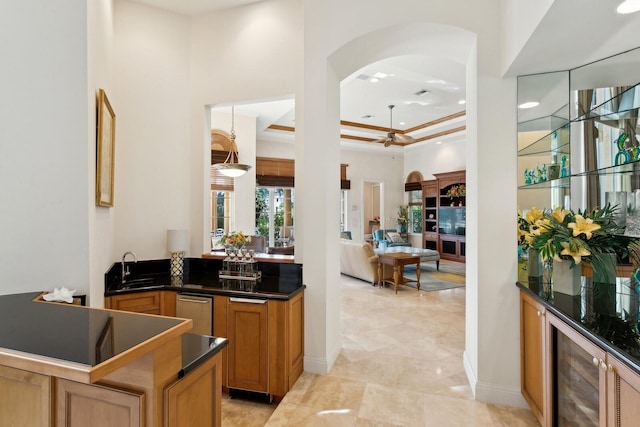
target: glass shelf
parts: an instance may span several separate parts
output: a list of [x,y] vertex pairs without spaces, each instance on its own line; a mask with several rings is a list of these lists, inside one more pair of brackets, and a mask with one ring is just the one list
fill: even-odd
[[638,109],[640,108],[640,87],[637,83],[636,85],[603,103],[597,106],[587,113],[574,119],[574,121],[582,121],[594,119],[605,120],[619,120],[637,118]]
[[518,151],[518,156],[536,155],[545,154],[570,154],[569,125],[568,123],[545,136],[530,144],[526,147]]
[[571,175],[573,177],[596,176],[604,175],[627,174],[632,174],[634,173],[640,175],[640,161],[637,161],[615,166],[612,166]]
[[524,189],[522,190],[530,189],[534,189],[557,188],[570,188],[570,177],[563,177],[557,179],[549,180],[533,184],[519,186],[518,189]]

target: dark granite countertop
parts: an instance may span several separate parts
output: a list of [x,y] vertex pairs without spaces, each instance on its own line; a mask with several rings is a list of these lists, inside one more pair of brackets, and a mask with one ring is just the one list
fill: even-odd
[[182,335],[182,368],[178,374],[178,377],[181,378],[187,373],[217,353],[228,344],[228,339],[223,338],[187,333]]
[[302,265],[293,263],[257,263],[257,268],[262,274],[261,279],[257,281],[220,279],[218,274],[222,267],[222,261],[218,259],[186,258],[184,262],[184,276],[177,278],[171,277],[169,273],[170,262],[168,259],[127,262],[130,273],[123,285],[121,278],[121,263],[115,263],[105,274],[105,297],[129,293],[163,289],[186,293],[197,294],[237,296],[248,298],[262,298],[287,300],[301,292],[305,287],[302,283]]
[[516,286],[532,295],[552,313],[568,324],[595,343],[621,360],[632,369],[640,374],[640,355],[639,306],[640,297],[638,283],[632,278],[618,277],[615,285],[595,283],[588,277],[582,276],[581,281],[581,289],[578,295],[570,295],[553,291],[549,285],[536,282],[518,282]]

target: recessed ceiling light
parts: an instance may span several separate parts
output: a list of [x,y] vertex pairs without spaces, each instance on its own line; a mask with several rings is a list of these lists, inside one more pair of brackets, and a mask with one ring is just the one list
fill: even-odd
[[518,104],[518,108],[522,109],[526,109],[535,107],[539,105],[539,102],[533,101],[529,101],[531,102],[526,102],[519,105]]
[[379,82],[379,79],[375,77],[374,77],[369,80],[369,81],[373,83],[375,83]]
[[633,13],[639,11],[640,11],[640,0],[626,0],[620,4],[616,9],[617,13],[622,14],[626,14]]
[[388,74],[381,72],[376,72],[374,75],[374,77],[379,78],[379,79],[388,77]]
[[405,125],[405,122],[399,122],[400,125]]
[[462,105],[466,104],[466,100],[462,99],[463,100],[459,100],[458,103],[458,104]]
[[447,82],[441,79],[431,79],[433,80],[428,80],[425,82],[432,84],[436,84],[443,85],[447,84]]
[[436,145],[437,143],[438,145],[443,143],[441,142],[443,141],[436,141]]

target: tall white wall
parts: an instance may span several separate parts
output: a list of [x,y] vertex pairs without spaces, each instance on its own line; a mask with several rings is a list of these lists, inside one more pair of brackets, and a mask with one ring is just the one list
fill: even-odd
[[64,286],[82,293],[89,292],[89,228],[87,211],[89,203],[88,159],[93,139],[89,139],[87,100],[87,0],[72,0],[56,3],[40,0],[0,2],[0,55],[2,62],[0,117],[0,223],[0,267],[2,271],[0,294],[41,290]]
[[87,16],[88,64],[87,111],[88,133],[86,139],[88,143],[87,164],[89,236],[90,278],[89,304],[98,307],[104,307],[104,274],[113,261],[113,253],[115,225],[115,210],[119,207],[109,208],[96,206],[95,201],[96,157],[96,98],[98,89],[103,88],[110,97],[114,93],[113,80],[113,2],[111,0],[97,2],[87,1]]
[[[167,229],[188,229],[195,233],[189,222],[191,177],[190,118],[190,25],[187,17],[126,1],[117,1],[115,5],[114,72],[113,89],[109,98],[117,116],[115,178],[115,241],[112,254],[113,261],[118,261],[125,251],[134,251],[139,259],[168,258],[165,241]],[[199,252],[186,254],[198,256]]]
[[[190,197],[190,221],[192,232],[191,250],[195,253],[209,247],[209,218],[204,217],[208,207],[209,146],[208,142],[210,127],[206,106],[221,104],[241,103],[248,100],[281,98],[286,95],[296,93],[301,80],[302,48],[302,2],[297,0],[272,0],[217,13],[194,17],[191,22],[191,41],[190,62],[191,66],[190,109],[191,190]],[[253,201],[255,196],[248,185],[242,186],[242,180],[249,180],[251,172],[240,178],[236,197]],[[242,158],[247,149],[240,148]]]
[[466,151],[466,141],[462,139],[444,140],[441,145],[434,142],[408,147],[405,152],[404,173],[405,179],[411,172],[416,171],[420,172],[425,180],[435,179],[434,174],[439,173],[451,172],[466,169],[467,154]]

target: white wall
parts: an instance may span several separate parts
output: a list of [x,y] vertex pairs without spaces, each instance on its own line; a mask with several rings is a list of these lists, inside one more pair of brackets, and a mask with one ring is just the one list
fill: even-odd
[[364,182],[379,182],[383,184],[383,210],[380,214],[381,218],[381,227],[390,228],[397,228],[397,210],[404,200],[404,190],[403,169],[404,157],[401,152],[396,152],[392,149],[374,152],[350,149],[341,149],[340,154],[340,163],[348,164],[347,171],[347,177],[351,183],[351,187],[348,193],[348,219],[347,230],[351,231],[353,240],[363,240],[363,230],[368,229],[368,222],[372,219],[364,209],[365,203]]
[[3,64],[0,91],[2,98],[0,105],[0,208],[0,267],[2,271],[0,294],[42,290],[65,286],[86,294],[89,290],[89,228],[87,211],[89,202],[88,158],[94,139],[89,139],[87,100],[87,8],[85,0],[72,0],[54,3],[47,1],[26,0],[0,3],[0,55]]
[[439,173],[451,172],[466,169],[467,154],[466,153],[466,141],[463,139],[445,140],[439,145],[434,142],[418,144],[408,147],[405,152],[404,177],[408,176],[411,172],[416,171],[420,172],[425,180],[435,179],[434,174]]
[[86,94],[88,107],[87,112],[88,131],[87,138],[88,143],[87,164],[89,236],[90,246],[90,288],[88,302],[91,306],[104,307],[104,274],[113,262],[113,254],[115,223],[115,208],[97,207],[95,203],[96,155],[96,96],[99,88],[103,88],[109,97],[114,94],[113,81],[113,2],[109,0],[100,2],[87,1],[88,39],[88,86]]
[[110,98],[117,117],[114,209],[115,215],[115,241],[112,261],[119,261],[124,252],[133,250],[140,259],[168,258],[165,242],[167,229],[189,229],[191,174],[189,85],[190,73],[190,21],[185,17],[128,1],[119,1],[115,3],[114,88]]
[[[190,222],[192,230],[191,250],[195,253],[200,252],[209,247],[209,219],[203,214],[208,211],[209,147],[208,142],[210,126],[204,107],[209,105],[240,103],[247,100],[280,98],[284,95],[296,93],[301,79],[302,49],[302,2],[295,0],[273,0],[217,13],[195,17],[191,21],[191,50],[190,54],[191,74],[190,100],[191,164]],[[249,197],[249,191],[241,192]],[[245,175],[240,179],[250,179]],[[254,200],[254,192],[249,198]]]

